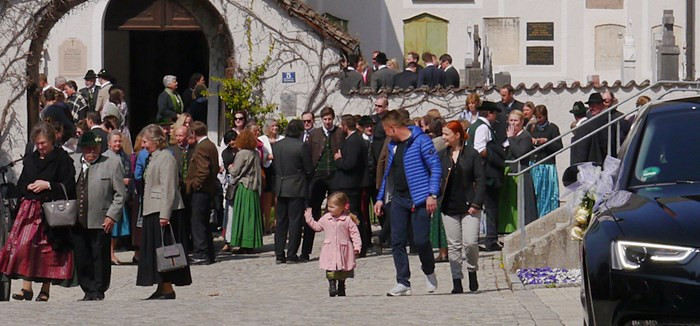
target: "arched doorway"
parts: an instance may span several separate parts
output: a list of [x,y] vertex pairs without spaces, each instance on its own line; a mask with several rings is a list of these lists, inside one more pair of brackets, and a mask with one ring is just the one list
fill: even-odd
[[[210,1],[192,0],[118,0],[109,2],[104,10],[99,9],[104,19],[104,32],[102,39],[102,67],[110,69],[109,65],[115,65],[119,75],[126,71],[126,76],[116,81],[127,89],[132,119],[132,133],[138,132],[137,125],[142,126],[153,121],[146,118],[151,110],[156,111],[155,103],[151,109],[147,99],[134,103],[142,93],[150,93],[145,87],[132,82],[132,73],[135,69],[140,72],[149,70],[158,75],[138,78],[160,93],[163,87],[161,81],[164,74],[175,74],[183,90],[186,88],[190,73],[183,68],[176,68],[190,66],[209,76],[225,76],[228,65],[233,54],[233,40],[225,19]],[[42,52],[50,31],[63,16],[74,8],[87,2],[86,0],[53,0],[34,14],[39,20],[30,45],[30,53],[27,59],[26,73],[29,78],[27,93],[28,132],[38,120],[39,105],[37,83]],[[171,47],[169,52],[175,52],[178,56],[171,56],[160,48],[156,51],[146,48],[156,42],[168,44],[191,43],[193,47],[200,49],[194,54],[189,51]],[[220,112],[218,98],[212,97],[209,102],[209,126],[211,131],[219,130]],[[139,14],[145,12],[147,17],[157,12],[167,24],[156,28]],[[140,20],[147,29],[128,29],[120,30],[118,27],[131,20],[132,23]],[[144,32],[141,36],[136,34],[133,41],[112,32]],[[129,44],[130,50],[114,49],[113,44],[124,44],[125,40]],[[166,66],[159,69],[168,70],[174,65],[173,71],[161,72],[152,67]],[[216,92],[217,86],[209,82],[210,91]],[[125,58],[129,69],[122,69]],[[147,68],[137,69],[139,64]],[[142,56],[145,52],[151,56]],[[192,60],[191,54],[197,58]],[[157,55],[150,55],[153,51]]]
[[202,73],[206,79],[209,75],[209,48],[206,38],[197,21],[187,10],[173,0],[156,0],[152,1],[134,0],[110,1],[105,13],[103,52],[104,56],[104,68],[116,79],[116,83],[125,88],[130,111],[129,124],[132,132],[136,133],[149,123],[156,122],[157,108],[157,97],[163,90],[162,77],[166,75],[175,75],[178,79],[179,87],[178,91],[181,95],[187,88],[190,76],[195,73]]

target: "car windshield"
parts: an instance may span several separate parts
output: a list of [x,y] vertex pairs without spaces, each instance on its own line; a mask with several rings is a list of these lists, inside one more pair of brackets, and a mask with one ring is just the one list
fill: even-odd
[[651,114],[646,125],[634,168],[634,173],[631,180],[630,186],[636,187],[648,185],[682,183],[692,183],[700,181],[700,170],[698,166],[700,159],[700,137],[697,137],[700,126],[700,111],[690,110],[680,112]]

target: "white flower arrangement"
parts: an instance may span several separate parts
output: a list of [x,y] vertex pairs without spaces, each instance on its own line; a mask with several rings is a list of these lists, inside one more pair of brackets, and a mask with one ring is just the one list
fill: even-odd
[[620,161],[619,159],[607,156],[604,163],[604,169],[591,163],[585,163],[578,166],[577,182],[567,187],[571,191],[576,195],[570,203],[572,213],[575,224],[570,231],[570,235],[573,240],[581,241],[590,223],[594,212],[595,212],[604,196],[612,191],[615,183],[615,178],[619,169]]

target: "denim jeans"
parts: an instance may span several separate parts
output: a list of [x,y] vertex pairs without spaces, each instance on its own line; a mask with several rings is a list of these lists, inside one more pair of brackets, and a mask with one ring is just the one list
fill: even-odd
[[406,249],[408,237],[409,225],[412,226],[414,244],[417,248],[419,257],[422,265],[421,268],[426,275],[433,274],[435,267],[435,263],[432,246],[429,238],[430,226],[430,216],[426,210],[425,204],[414,207],[412,200],[397,194],[392,198],[391,209],[391,223],[392,253],[396,270],[396,278],[397,282],[410,287],[410,271],[408,257]]

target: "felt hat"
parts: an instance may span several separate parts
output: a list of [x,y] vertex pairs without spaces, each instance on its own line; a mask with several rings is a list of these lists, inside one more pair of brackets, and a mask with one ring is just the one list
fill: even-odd
[[97,135],[94,132],[90,131],[86,131],[80,138],[78,142],[78,147],[82,148],[85,147],[100,146],[103,140]]
[[89,69],[91,70],[88,70],[84,77],[84,80],[94,80],[98,77],[97,76],[94,71],[95,70]]
[[583,102],[581,101],[577,101],[573,104],[572,108],[569,112],[575,115],[582,115],[586,114],[587,110],[587,109]]
[[489,101],[483,101],[479,107],[476,109],[479,111],[487,111],[491,112],[495,111],[500,112],[503,111],[498,107],[496,103]]
[[584,103],[588,104],[601,103],[603,102],[603,100],[602,96],[600,93],[596,92],[597,93],[592,93],[589,97],[588,101]]

